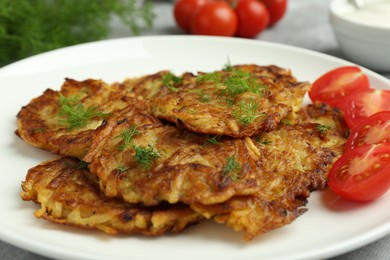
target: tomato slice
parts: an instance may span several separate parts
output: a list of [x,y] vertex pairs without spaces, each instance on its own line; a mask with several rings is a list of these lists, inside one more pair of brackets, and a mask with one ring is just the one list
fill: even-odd
[[374,114],[381,111],[390,111],[390,91],[388,90],[366,89],[368,90],[362,90],[354,93],[349,97],[345,103],[344,111],[345,115],[345,119],[349,127],[353,129],[355,128],[365,120],[365,119]]
[[331,169],[328,176],[328,187],[342,197],[354,201],[371,201],[383,195],[390,187],[390,144],[386,143],[375,145],[367,145],[348,150],[338,159]]
[[356,91],[365,89],[369,89],[369,82],[368,78],[358,67],[352,66],[346,66],[337,68],[326,73],[320,77],[314,82],[312,87],[308,94],[313,102],[319,102],[323,103],[343,109],[346,97]]
[[347,141],[345,148],[348,150],[357,147],[369,144],[377,144],[386,142],[390,142],[390,111],[383,111],[372,115],[363,121],[357,128],[353,129]]

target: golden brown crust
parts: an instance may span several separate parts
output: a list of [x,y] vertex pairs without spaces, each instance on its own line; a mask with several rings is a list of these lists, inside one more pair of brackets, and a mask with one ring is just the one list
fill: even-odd
[[[233,196],[238,195],[251,194],[256,192],[255,183],[256,170],[249,153],[248,147],[244,140],[227,138],[220,140],[220,144],[214,146],[208,142],[209,136],[199,135],[188,132],[169,125],[147,124],[149,128],[142,124],[137,124],[137,118],[146,116],[135,109],[125,109],[119,113],[111,117],[96,131],[93,143],[89,153],[82,159],[91,163],[88,168],[99,177],[101,187],[107,196],[119,197],[128,202],[155,205],[163,201],[174,203],[180,202],[189,203],[200,201],[205,204],[215,203],[224,201]],[[135,146],[147,149],[153,148],[159,155],[147,169],[136,160]],[[223,173],[227,157],[236,157],[237,162],[244,166],[242,170],[238,181],[233,181],[230,177]],[[139,132],[130,145],[123,150],[118,149],[123,142],[119,137],[124,130],[136,125]]]
[[[158,94],[152,98],[153,114],[158,117],[184,127],[191,131],[205,134],[224,135],[239,137],[249,136],[274,129],[282,119],[299,110],[304,95],[311,85],[306,82],[297,82],[290,71],[274,66],[238,65],[228,71],[224,70],[214,72],[214,79],[200,79],[205,73],[195,75],[188,73],[183,74],[181,82],[175,85],[176,91],[163,86]],[[255,87],[246,90],[238,91],[246,82]],[[245,110],[248,110],[248,105],[253,115],[252,120]],[[228,85],[233,86],[229,91]],[[233,82],[228,84],[227,81]]]
[[137,96],[143,97],[145,99],[149,100],[151,99],[159,92],[163,85],[163,78],[169,71],[164,70],[156,73],[143,76],[139,77],[128,78],[122,83],[121,83],[128,93],[129,92],[133,93]]
[[340,154],[332,147],[324,147],[323,134],[315,130],[316,124],[309,124],[285,125],[280,125],[279,128],[268,133],[264,133],[253,139],[254,149],[257,149],[258,159],[255,163],[258,165],[257,186],[260,190],[255,194],[247,196],[236,196],[224,202],[211,205],[206,205],[199,203],[190,204],[193,209],[207,218],[213,218],[219,223],[223,223],[237,231],[243,231],[245,240],[249,240],[257,235],[290,223],[296,218],[306,211],[305,205],[311,191],[325,188],[327,174],[331,166]]
[[349,133],[349,129],[340,110],[332,107],[328,105],[320,103],[316,103],[314,104],[310,104],[302,108],[297,114],[296,123],[306,123],[308,122],[318,124],[318,126],[326,126],[326,135],[321,136],[325,142],[324,146],[333,147],[340,155],[344,150],[344,146],[348,137]]
[[23,191],[21,194],[23,200],[31,200],[41,205],[41,208],[35,212],[35,216],[41,218],[57,223],[62,224],[76,226],[89,229],[97,229],[105,232],[109,234],[124,233],[134,233],[152,236],[160,235],[167,232],[179,232],[188,226],[199,222],[203,217],[191,210],[188,206],[181,204],[172,205],[166,204],[162,204],[155,207],[143,207],[139,205],[125,203],[119,200],[105,197],[100,191],[97,178],[86,169],[80,169],[80,160],[71,158],[61,158],[55,160],[43,163],[29,170],[25,180],[22,184]]
[[76,98],[78,101],[76,106],[82,105],[84,110],[93,108],[97,112],[107,115],[130,104],[140,106],[148,110],[148,105],[142,104],[145,102],[134,96],[126,93],[125,89],[119,85],[109,85],[100,80],[92,80],[92,79],[81,81],[66,79],[60,91],[56,91],[49,89],[45,91],[42,95],[34,99],[27,105],[22,108],[17,116],[17,121],[18,127],[16,134],[25,141],[32,145],[61,155],[74,156],[80,158],[84,156],[91,143],[93,131],[103,122],[104,116],[96,116],[87,121],[85,125],[72,128],[67,122],[66,116],[62,115],[59,100],[60,95],[69,98]]

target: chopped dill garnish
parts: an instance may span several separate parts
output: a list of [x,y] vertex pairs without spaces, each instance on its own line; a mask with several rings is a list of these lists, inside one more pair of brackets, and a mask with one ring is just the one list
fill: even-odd
[[37,132],[41,133],[45,132],[44,128],[35,128],[30,131],[33,133],[39,133]]
[[260,95],[263,93],[266,88],[266,86],[258,83],[255,77],[252,76],[249,72],[245,72],[241,70],[233,70],[231,74],[227,77],[225,78],[223,82],[226,87],[226,88],[222,90],[222,94],[226,94],[229,97],[234,97],[238,95],[243,93],[248,92],[254,93]]
[[65,117],[64,122],[68,124],[68,129],[73,129],[80,128],[88,124],[91,119],[98,117],[106,117],[110,114],[97,111],[95,107],[85,108],[83,104],[79,100],[77,96],[65,97],[61,93],[58,100],[58,104],[60,105],[60,110],[59,114],[61,117]]
[[233,67],[229,58],[228,56],[228,59],[226,63],[223,68],[223,70],[228,72],[233,70]]
[[206,93],[204,89],[194,89],[190,91],[193,92],[197,94],[198,96],[199,101],[203,103],[209,103],[211,100],[211,96]]
[[213,144],[214,145],[219,143],[218,139],[221,137],[217,135],[211,138],[207,139],[207,143],[209,144]]
[[172,91],[177,92],[179,89],[176,87],[175,86],[176,84],[181,82],[182,80],[183,79],[179,77],[170,72],[167,73],[162,76],[162,81],[165,86]]
[[221,74],[216,71],[216,72],[207,73],[197,76],[196,81],[198,83],[206,82],[217,83],[221,83],[222,81],[222,74]]
[[241,170],[241,166],[236,160],[234,157],[230,157],[226,158],[226,163],[222,173],[224,177],[228,175],[233,181],[237,181],[238,179],[238,175]]
[[315,130],[321,133],[322,134],[328,133],[326,132],[333,127],[330,127],[332,126],[327,125],[318,124],[315,126]]
[[118,165],[115,169],[121,172],[122,173],[128,170],[130,168],[128,166],[120,165]]
[[209,96],[207,93],[206,94],[204,90],[200,90],[199,94],[198,92],[199,98],[199,100],[203,103],[209,103],[211,100],[210,94]]
[[260,142],[260,143],[264,145],[267,145],[272,143],[272,141],[267,139]]
[[292,122],[289,120],[284,118],[284,119],[281,120],[281,123],[285,125],[292,125]]
[[186,112],[191,115],[195,115],[197,113],[196,110],[192,109],[187,109]]
[[68,167],[70,167],[74,169],[80,170],[85,169],[88,167],[89,163],[86,162],[80,159],[79,159],[78,163],[76,165],[65,160],[64,165]]
[[350,129],[345,129],[344,132],[344,137],[347,138],[351,135],[349,134],[351,134]]
[[264,114],[259,113],[258,108],[258,104],[252,97],[248,102],[242,101],[241,100],[237,107],[233,109],[232,114],[237,121],[242,125],[247,125],[253,123],[255,119],[261,116],[264,116]]
[[159,152],[157,151],[150,145],[147,147],[138,146],[134,145],[135,155],[136,162],[145,170],[146,170],[150,169],[154,161],[160,157],[161,156]]
[[86,169],[88,167],[89,163],[84,161],[80,159],[80,160],[76,168],[77,169],[81,169],[79,170],[83,169]]
[[262,140],[258,135],[255,139],[255,141],[263,145],[267,145],[272,143],[272,141],[268,139],[266,139]]
[[136,125],[132,125],[127,129],[123,130],[121,134],[117,137],[120,137],[122,140],[123,142],[116,148],[120,151],[122,151],[124,150],[131,144],[134,137],[141,134],[136,128]]

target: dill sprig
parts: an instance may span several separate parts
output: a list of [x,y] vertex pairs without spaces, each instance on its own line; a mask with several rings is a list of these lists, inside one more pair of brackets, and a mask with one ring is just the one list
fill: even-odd
[[214,72],[202,74],[196,77],[196,82],[199,83],[207,82],[212,83],[221,83],[222,81],[222,74],[216,71]]
[[264,145],[267,145],[272,143],[272,141],[268,139],[261,141],[260,143]]
[[70,162],[65,160],[64,163],[65,166],[68,167],[78,170],[82,170],[87,169],[87,168],[89,164],[89,163],[86,162],[80,159],[79,160],[77,163],[77,164],[70,163]]
[[211,138],[207,139],[207,143],[210,144],[211,144],[215,145],[219,143],[219,142],[218,138],[219,140],[221,136],[217,135]]
[[135,158],[136,162],[140,165],[142,169],[146,170],[150,169],[154,161],[159,158],[162,155],[157,151],[150,145],[148,147],[144,147],[135,145],[133,145],[133,147],[135,151]]
[[123,130],[121,134],[117,137],[119,137],[123,140],[122,141],[117,148],[119,151],[123,151],[124,150],[131,144],[134,137],[141,134],[141,132],[136,129],[136,125],[132,125],[127,129]]
[[233,67],[229,58],[230,57],[228,57],[227,61],[223,68],[223,70],[228,72],[233,70]]
[[110,116],[108,115],[110,114],[97,111],[95,107],[85,108],[83,104],[79,100],[77,96],[66,97],[60,94],[58,101],[59,106],[60,104],[60,109],[59,113],[60,117],[66,118],[62,121],[68,125],[68,129],[75,129],[80,128],[87,125],[90,120],[94,118]]
[[225,166],[222,173],[224,177],[225,176],[229,176],[233,181],[237,181],[238,179],[238,175],[241,170],[241,166],[239,162],[237,162],[235,158],[232,156],[226,158]]
[[281,123],[285,125],[292,125],[293,124],[292,121],[285,118],[281,120]]
[[198,95],[198,100],[203,103],[209,103],[211,101],[211,97],[210,95],[206,93],[204,89],[194,89],[189,91],[195,93]]
[[261,116],[264,116],[264,114],[258,112],[258,103],[252,98],[250,98],[249,101],[240,101],[238,105],[238,106],[233,109],[232,114],[237,121],[242,125],[247,125],[253,123],[255,119]]
[[78,161],[77,169],[81,170],[82,169],[87,169],[87,168],[89,164],[90,163],[86,162],[85,161],[80,159],[79,163]]
[[182,80],[183,79],[179,77],[170,72],[167,73],[162,76],[162,81],[165,86],[172,91],[177,92],[179,89],[176,87],[175,86],[176,84],[181,82]]
[[2,0],[0,3],[0,40],[1,44],[0,53],[0,67],[9,63],[28,56],[66,46],[103,39],[108,37],[110,32],[110,23],[113,18],[118,18],[122,23],[128,27],[131,33],[138,35],[142,29],[151,28],[153,25],[154,14],[151,0],[140,1],[136,0],[106,0],[102,1],[58,0]]
[[226,87],[223,91],[222,89],[222,94],[226,94],[229,97],[234,97],[238,95],[243,93],[248,92],[254,93],[259,95],[263,93],[266,88],[266,86],[258,83],[255,77],[254,77],[248,72],[247,72],[240,70],[233,70],[229,76],[225,78],[223,82]]
[[272,141],[268,139],[264,139],[264,140],[259,137],[261,136],[257,136],[255,139],[255,141],[263,145],[267,145],[272,143]]
[[123,165],[118,165],[115,169],[121,172],[122,173],[130,169],[128,168],[130,167]]
[[330,127],[332,126],[327,125],[318,124],[315,126],[315,130],[321,133],[322,134],[328,133],[326,132],[333,127]]
[[199,96],[199,101],[203,103],[209,103],[211,100],[210,94],[209,96],[204,90],[200,90],[198,94]]
[[45,131],[45,129],[43,128],[35,128],[30,130],[32,131],[30,132],[35,133],[44,133]]

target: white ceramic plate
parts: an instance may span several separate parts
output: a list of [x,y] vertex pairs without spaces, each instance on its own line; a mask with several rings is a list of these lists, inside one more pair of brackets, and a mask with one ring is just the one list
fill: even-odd
[[[164,69],[169,69],[177,73],[185,71],[211,71],[221,68],[229,59],[233,64],[246,63],[256,63],[262,65],[274,64],[291,69],[298,79],[304,81],[312,81],[325,72],[336,67],[350,64],[345,61],[321,54],[297,48],[251,40],[212,37],[168,36],[122,39],[98,42],[62,49],[33,57],[0,69],[1,104],[0,155],[1,172],[0,191],[0,238],[7,242],[45,256],[56,258],[79,259],[223,259],[303,259],[324,258],[343,253],[371,242],[390,233],[390,192],[372,203],[360,204],[343,201],[329,191],[314,192],[309,200],[309,211],[288,226],[260,236],[249,242],[244,242],[241,235],[223,226],[207,221],[191,228],[178,235],[169,235],[157,238],[151,238],[140,236],[127,236],[113,237],[97,232],[56,225],[33,217],[33,211],[38,208],[33,203],[22,201],[19,197],[20,185],[28,169],[53,155],[29,146],[15,136],[15,117],[20,108],[48,88],[59,89],[65,77],[74,78],[80,80],[88,78],[101,78],[107,82],[120,81],[129,76],[137,76],[154,72]],[[380,88],[390,88],[390,81],[370,71],[365,70],[373,86]]]

